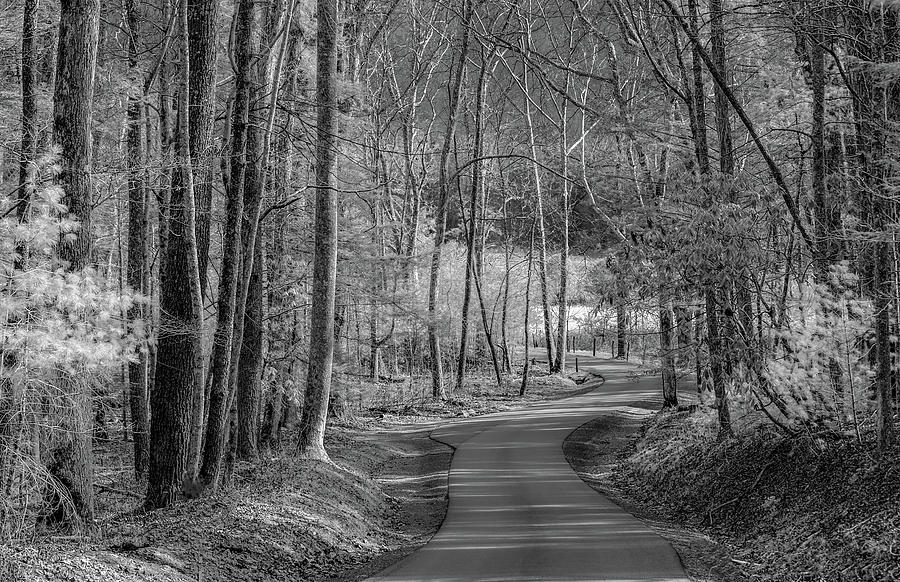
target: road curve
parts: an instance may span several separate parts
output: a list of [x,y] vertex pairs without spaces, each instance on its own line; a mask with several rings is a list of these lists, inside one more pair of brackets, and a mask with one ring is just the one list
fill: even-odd
[[477,418],[437,429],[431,437],[456,447],[449,475],[450,506],[443,525],[426,546],[372,578],[370,582],[557,581],[587,580],[613,582],[689,582],[674,548],[637,519],[583,483],[572,470],[562,453],[562,441],[577,427],[609,411],[649,397],[658,389],[658,377],[629,382],[626,376],[629,365],[579,356],[579,363],[603,373],[607,383],[589,393],[520,410]]

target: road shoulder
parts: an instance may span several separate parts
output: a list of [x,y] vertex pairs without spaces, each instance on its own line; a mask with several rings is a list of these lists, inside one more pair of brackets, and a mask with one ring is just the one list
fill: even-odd
[[566,438],[563,444],[563,451],[569,464],[584,482],[645,523],[674,547],[690,577],[699,582],[739,582],[747,579],[732,560],[727,548],[698,532],[658,518],[616,486],[612,477],[615,466],[623,455],[628,454],[641,433],[642,426],[660,408],[661,402],[658,398],[634,403],[603,415],[579,427]]

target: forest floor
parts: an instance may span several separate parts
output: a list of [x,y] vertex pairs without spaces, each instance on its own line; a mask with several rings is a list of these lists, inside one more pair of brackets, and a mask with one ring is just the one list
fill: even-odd
[[900,579],[900,447],[880,458],[873,456],[871,446],[852,443],[828,444],[811,440],[788,439],[752,418],[744,418],[738,437],[719,444],[715,436],[715,417],[703,411],[660,412],[659,400],[639,403],[619,414],[602,417],[577,429],[567,440],[564,452],[583,480],[647,522],[674,545],[692,578],[704,581],[738,582],[743,581],[812,582],[874,581],[887,582]]
[[130,443],[111,440],[99,446],[97,473],[97,522],[90,532],[81,536],[35,530],[13,542],[0,546],[0,581],[87,582],[287,580],[322,581],[363,580],[425,544],[440,525],[446,510],[446,485],[452,450],[428,438],[433,427],[460,418],[512,409],[539,401],[566,397],[586,391],[568,378],[548,376],[537,371],[524,398],[517,397],[518,384],[511,383],[506,394],[478,381],[443,403],[420,399],[404,403],[400,397],[362,412],[346,423],[329,426],[326,444],[333,464],[302,461],[292,455],[292,442],[281,452],[263,454],[259,463],[239,463],[232,486],[210,497],[183,500],[171,508],[150,513],[137,512],[144,485],[133,481],[126,463]]

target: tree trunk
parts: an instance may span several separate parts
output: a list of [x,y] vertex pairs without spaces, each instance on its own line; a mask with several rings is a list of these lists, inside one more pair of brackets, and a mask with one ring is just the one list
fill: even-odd
[[334,320],[337,262],[337,202],[335,177],[337,140],[337,39],[337,0],[320,0],[317,4],[317,70],[316,93],[317,114],[316,137],[316,171],[315,250],[313,264],[311,329],[308,372],[298,447],[301,456],[321,460],[329,460],[324,445],[324,438],[332,376],[334,345]]
[[198,392],[203,392],[202,327],[202,291],[200,279],[196,231],[196,210],[190,152],[189,119],[189,82],[190,78],[189,51],[188,0],[181,0],[179,25],[182,47],[179,111],[175,144],[178,163],[177,180],[171,191],[169,230],[167,235],[166,254],[162,259],[160,293],[160,327],[166,332],[160,334],[157,355],[156,384],[151,394],[151,433],[148,489],[145,501],[146,509],[165,507],[175,502],[190,466],[191,435]]
[[[147,281],[149,226],[145,165],[146,161],[144,145],[145,141],[142,131],[145,125],[142,113],[144,109],[140,93],[136,92],[129,96],[127,112],[127,128],[126,132],[128,175],[128,211],[129,219],[128,234],[127,285],[137,292],[144,292]],[[128,362],[129,401],[134,449],[134,469],[136,478],[140,480],[146,475],[149,457],[148,351],[143,347],[136,352],[136,361]],[[134,79],[140,78],[138,65],[139,53],[136,39],[141,36],[141,20],[134,0],[127,0],[126,5],[126,19],[130,34],[128,41],[128,65]],[[136,303],[129,309],[128,320],[134,322],[145,319],[145,305]]]
[[525,298],[524,337],[524,356],[522,380],[519,392],[520,397],[525,395],[527,386],[530,368],[530,344],[529,331],[530,309],[530,294],[533,266],[533,259],[535,223],[532,223],[529,239],[527,277],[526,281]]
[[[37,124],[37,94],[36,87],[37,53],[35,43],[37,0],[25,0],[23,8],[22,35],[21,95],[22,99],[21,124],[21,148],[19,164],[19,188],[17,192],[16,216],[20,223],[28,220],[28,210],[34,187],[34,175],[31,169],[37,154],[38,129]],[[22,408],[22,390],[12,378],[2,378],[0,382],[0,495],[8,495],[11,486],[23,423]],[[20,271],[26,268],[26,246],[17,242],[13,270]],[[2,350],[0,356],[3,367],[9,369],[15,366],[17,355],[9,351]],[[1,505],[0,510],[0,530],[4,526],[6,505]],[[15,323],[11,319],[6,322],[11,325]]]
[[[551,330],[551,319],[549,305],[548,280],[546,267],[547,263],[547,250],[543,203],[542,185],[540,175],[540,167],[538,162],[537,149],[528,84],[529,79],[528,58],[523,61],[524,70],[522,79],[525,99],[526,121],[529,132],[529,143],[535,186],[535,207],[537,223],[538,245],[538,272],[541,290],[544,331],[548,366],[552,366],[554,360],[553,337]],[[525,53],[530,47],[530,35],[527,39],[528,44],[523,44],[522,49]]]
[[627,359],[626,349],[627,339],[628,313],[623,300],[620,300],[616,307],[617,307],[616,319],[617,331],[617,336],[616,359]]
[[241,347],[237,394],[238,426],[238,439],[237,448],[239,458],[243,460],[254,460],[258,458],[259,406],[261,395],[261,380],[263,368],[263,282],[264,256],[262,243],[255,246],[256,253],[245,310],[243,339]]
[[[568,98],[563,98],[559,123],[560,154],[562,170],[560,178],[561,182],[561,195],[560,199],[561,219],[561,238],[558,293],[557,348],[555,359],[550,365],[551,372],[565,373],[566,363],[566,357],[568,313],[568,267],[569,245],[569,214],[570,210],[569,197],[568,168]],[[569,74],[566,73],[565,89],[566,93],[570,84]]]
[[662,384],[663,408],[678,408],[675,362],[673,352],[673,317],[671,301],[667,286],[669,282],[667,280],[660,283],[659,298],[660,359],[662,370]]
[[512,367],[510,348],[507,335],[508,321],[509,295],[509,289],[511,274],[511,254],[509,230],[509,220],[506,195],[506,187],[502,188],[503,196],[504,240],[504,278],[502,282],[501,325],[501,347],[503,360],[502,361],[504,372],[511,373]]
[[[484,97],[486,86],[486,73],[488,66],[488,62],[484,60],[484,55],[482,50],[482,65],[478,80],[476,94],[475,131],[474,136],[472,174],[469,207],[469,220],[466,232],[466,265],[462,308],[461,315],[461,326],[457,370],[456,387],[458,391],[462,389],[465,376],[470,305],[473,272],[476,268],[474,255],[476,244],[477,219],[479,212],[479,196],[482,180],[482,163],[480,159],[483,154],[484,129],[483,122]],[[465,224],[464,213],[462,219]]]
[[216,487],[225,444],[225,434],[228,424],[230,381],[234,354],[238,352],[235,335],[236,302],[240,285],[243,217],[244,217],[245,177],[247,173],[250,99],[252,90],[254,39],[257,35],[254,2],[250,0],[240,0],[235,17],[234,37],[234,59],[236,67],[235,97],[231,111],[231,150],[227,185],[222,265],[219,280],[217,327],[214,334],[210,368],[208,413],[202,463],[199,475],[204,487]]
[[716,400],[719,424],[719,438],[723,439],[732,436],[731,423],[721,356],[722,352],[717,307],[717,293],[711,285],[706,288],[706,316],[710,363],[713,388]]
[[[895,439],[893,421],[891,334],[890,325],[892,288],[893,278],[890,242],[878,242],[875,246],[874,288],[875,306],[876,364],[875,389],[878,411],[876,427],[879,449],[884,452],[893,445]],[[882,222],[887,220],[887,203],[881,202],[876,205],[876,212],[882,214]]]
[[19,166],[19,184],[17,216],[19,221],[25,220],[27,209],[30,202],[32,186],[30,186],[30,168],[37,155],[38,128],[37,93],[37,79],[38,54],[35,45],[37,5],[39,0],[25,0],[23,8],[21,83],[22,108],[21,115],[21,148]]
[[[61,147],[61,171],[58,179],[64,191],[63,201],[70,215],[81,223],[73,236],[61,237],[58,247],[58,256],[66,269],[76,272],[90,266],[92,245],[91,226],[91,212],[93,193],[91,176],[92,164],[92,105],[99,30],[100,0],[63,0],[60,4],[60,15],[53,117],[53,141]],[[91,388],[86,379],[62,372],[59,379],[59,396],[63,399],[53,404],[63,413],[56,418],[49,451],[48,469],[55,486],[50,488],[48,521],[67,524],[90,523],[93,519],[93,466],[91,442]],[[66,511],[69,503],[73,513]]]
[[190,147],[195,178],[195,194],[197,201],[197,220],[198,262],[202,291],[207,291],[207,271],[210,241],[210,213],[215,172],[214,161],[216,154],[214,131],[216,108],[216,75],[219,51],[217,45],[219,0],[191,0],[188,4],[188,25],[190,32],[189,52],[191,75],[189,83],[190,91]]
[[[729,113],[729,102],[725,92],[726,88],[716,84],[715,91],[715,117],[719,146],[720,170],[723,175],[730,178],[734,172],[734,161],[732,135]],[[711,54],[714,65],[722,79],[727,83],[729,76],[727,65],[726,44],[722,0],[709,0],[711,49]]]
[[469,31],[474,9],[472,0],[462,0],[463,21],[460,25],[460,53],[451,86],[448,119],[440,156],[439,171],[439,194],[436,206],[434,243],[430,271],[428,301],[428,317],[427,321],[432,378],[432,397],[441,399],[445,398],[440,342],[438,331],[437,297],[441,262],[441,255],[445,237],[447,214],[449,203],[450,179],[448,175],[449,158],[457,123],[461,90],[468,54],[470,36]]
[[[189,120],[189,142],[196,203],[196,219],[197,259],[201,293],[207,294],[210,237],[211,205],[215,172],[214,163],[216,148],[214,133],[216,110],[216,74],[218,58],[217,36],[219,0],[190,0],[187,7],[187,25],[189,33],[189,40],[187,49],[190,69],[188,104],[190,109]],[[193,420],[189,458],[191,474],[195,474],[200,460],[204,423],[208,413],[207,393],[206,386],[198,386],[195,392],[192,412]]]
[[[729,114],[729,101],[726,93],[729,74],[727,68],[726,44],[722,0],[709,0],[712,68],[723,83],[715,83],[715,121],[719,147],[720,171],[723,177],[722,185],[727,190],[721,194],[729,201],[733,201],[733,186],[731,182],[734,172],[734,161],[732,135]],[[706,281],[707,325],[713,385],[719,417],[719,437],[724,438],[732,435],[726,388],[726,363],[730,373],[730,358],[731,350],[726,350],[721,335],[717,306],[724,293],[717,289],[718,282],[714,280]],[[736,344],[737,339],[734,334],[728,334],[727,340],[731,346]],[[728,320],[733,322],[737,316],[733,315]],[[726,327],[736,330],[736,325]]]

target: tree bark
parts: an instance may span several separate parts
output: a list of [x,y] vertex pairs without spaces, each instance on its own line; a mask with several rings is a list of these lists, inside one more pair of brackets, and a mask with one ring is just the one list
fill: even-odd
[[673,351],[673,316],[670,293],[667,287],[670,281],[666,280],[660,284],[659,296],[660,340],[660,357],[662,372],[662,384],[663,408],[678,408],[675,362]]
[[626,349],[627,337],[628,315],[626,307],[622,298],[616,306],[617,310],[616,314],[617,336],[616,359],[627,359]]
[[[53,117],[53,141],[61,147],[61,169],[59,181],[64,191],[63,201],[71,216],[81,223],[73,236],[62,237],[58,246],[58,257],[67,270],[76,272],[90,266],[92,245],[91,226],[91,212],[93,193],[91,176],[92,162],[92,143],[91,136],[93,91],[98,44],[100,8],[99,0],[61,0]],[[51,493],[48,521],[66,524],[89,523],[93,520],[93,458],[91,444],[91,391],[89,383],[70,374],[60,373],[59,392],[64,401],[54,403],[61,412],[51,439],[48,461],[49,473],[56,486]],[[68,503],[74,513],[68,513]]]
[[[37,97],[36,84],[37,54],[35,47],[37,0],[25,0],[23,8],[22,35],[21,96],[22,100],[21,123],[21,147],[19,163],[19,187],[17,193],[16,218],[21,223],[28,220],[28,210],[34,187],[34,175],[31,169],[37,153]],[[23,427],[22,404],[23,391],[12,378],[2,378],[0,382],[0,495],[9,494],[15,469],[15,460]],[[27,248],[23,243],[17,242],[13,270],[20,271],[26,268]],[[3,367],[9,369],[15,366],[17,355],[11,351],[1,350],[0,357]],[[5,521],[6,505],[0,505],[0,529]],[[9,324],[14,324],[10,317]]]
[[725,386],[725,380],[723,372],[722,351],[717,308],[717,294],[714,286],[708,286],[705,292],[706,306],[706,317],[710,359],[710,365],[719,423],[719,436],[720,440],[730,437],[732,433],[730,414]]
[[226,195],[226,222],[224,228],[223,255],[219,282],[217,326],[214,334],[210,368],[208,413],[202,463],[199,474],[204,487],[216,487],[225,445],[225,433],[228,424],[230,381],[234,355],[236,351],[235,327],[237,292],[240,283],[242,248],[242,223],[244,216],[245,179],[248,162],[249,115],[253,72],[252,61],[257,22],[253,0],[240,0],[235,17],[234,38],[234,59],[236,67],[235,94],[231,112],[231,150]]
[[[144,127],[142,93],[136,92],[130,95],[126,114],[127,120],[126,140],[127,148],[126,162],[128,166],[128,234],[127,285],[136,292],[144,292],[149,274],[147,270],[148,260],[149,220],[147,199],[145,141],[142,131]],[[149,459],[149,415],[148,352],[145,345],[137,349],[136,360],[128,363],[129,405],[132,422],[132,433],[134,449],[134,469],[136,478],[140,480],[146,475]],[[135,0],[127,0],[125,7],[129,33],[128,48],[128,66],[133,78],[140,78],[138,40],[141,35],[141,20]],[[146,319],[145,305],[136,304],[131,307],[127,316],[130,323]]]
[[334,320],[337,262],[337,198],[336,194],[337,104],[337,42],[338,38],[337,19],[337,0],[320,0],[317,4],[317,70],[316,93],[317,120],[316,133],[316,165],[315,248],[313,264],[312,297],[309,361],[298,447],[300,456],[327,461],[328,456],[324,446],[324,438],[332,376],[334,345]]
[[195,194],[197,201],[197,220],[198,262],[202,288],[206,293],[208,281],[207,271],[210,241],[210,216],[215,168],[214,160],[216,155],[214,132],[216,109],[216,75],[219,51],[217,45],[219,0],[191,0],[188,4],[188,25],[190,32],[189,52],[191,75],[189,83],[190,91],[190,147],[195,178]]
[[[715,117],[719,146],[720,170],[723,176],[730,178],[734,173],[734,159],[732,134],[729,113],[729,102],[726,93],[728,87],[717,83],[715,87]],[[711,49],[712,64],[727,86],[729,77],[727,66],[726,43],[722,0],[709,0]]]
[[165,332],[160,334],[157,355],[156,384],[151,394],[151,433],[148,489],[144,506],[149,509],[165,507],[175,502],[190,466],[191,436],[198,392],[203,392],[204,364],[202,358],[202,291],[200,279],[196,230],[196,208],[190,150],[189,119],[189,83],[190,77],[189,48],[188,0],[181,0],[179,26],[182,49],[181,75],[179,90],[179,106],[175,145],[178,164],[177,181],[172,188],[166,254],[162,259],[160,293],[160,326]]
[[25,0],[23,8],[21,83],[22,110],[21,115],[21,148],[19,166],[19,184],[17,216],[19,221],[24,221],[30,200],[32,186],[30,186],[30,168],[37,155],[38,129],[37,94],[37,78],[38,55],[35,45],[37,5],[39,0]]
[[238,441],[237,445],[238,457],[243,460],[254,460],[258,458],[259,410],[261,395],[261,378],[263,370],[263,298],[264,294],[263,271],[265,264],[262,244],[255,245],[256,253],[245,310],[243,340],[241,346],[237,393],[238,427]]

